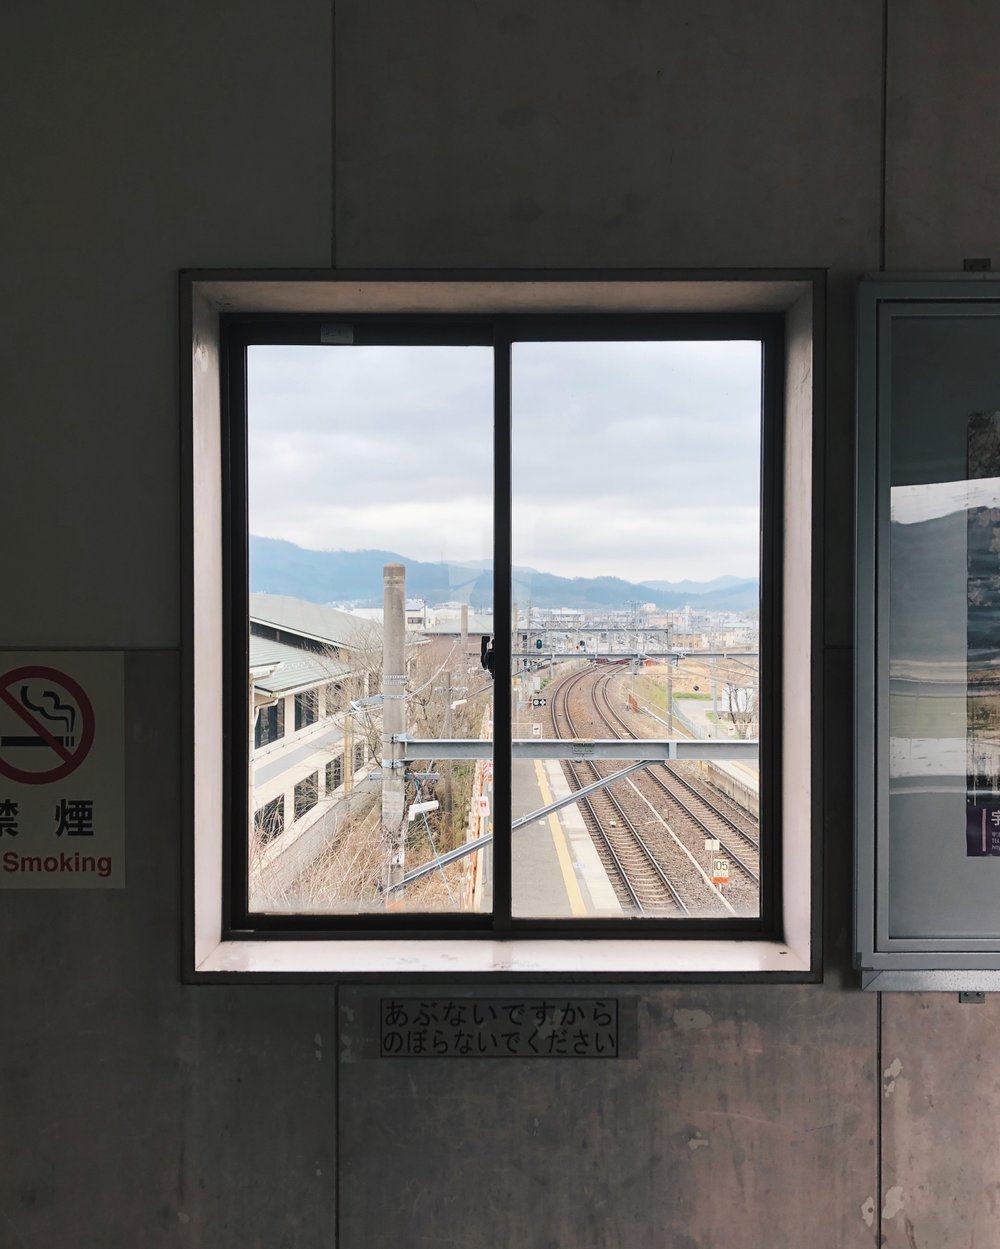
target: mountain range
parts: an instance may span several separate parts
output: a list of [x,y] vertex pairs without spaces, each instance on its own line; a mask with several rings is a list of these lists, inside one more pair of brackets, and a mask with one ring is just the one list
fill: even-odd
[[[462,601],[478,611],[493,605],[493,574],[489,563],[422,562],[385,550],[339,551],[309,550],[283,540],[250,535],[250,590],[287,595],[318,603],[352,603],[357,606],[380,606],[382,601],[382,566],[392,562],[403,563],[407,570],[407,596],[435,603]],[[708,581],[632,583],[616,577],[568,578],[527,568],[514,568],[513,600],[524,603],[530,600],[536,607],[587,610],[625,610],[637,601],[668,610],[685,607],[715,611],[752,611],[758,607],[758,581],[725,576]]]

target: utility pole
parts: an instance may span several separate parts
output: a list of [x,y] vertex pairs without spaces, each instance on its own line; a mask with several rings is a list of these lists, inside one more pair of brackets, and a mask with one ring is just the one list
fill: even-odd
[[469,606],[464,603],[461,606],[461,648],[463,660],[467,662],[467,653]]
[[405,567],[401,564],[386,564],[383,569],[383,601],[382,750],[382,825],[390,850],[389,874],[386,904],[398,902],[405,870],[405,845],[406,841],[404,756],[406,748],[398,739],[406,730],[405,688]]
[[[452,764],[450,760],[445,764],[444,772],[443,799],[442,806],[445,817],[445,826],[450,828],[450,823],[452,808]],[[450,667],[446,674],[445,691],[445,707],[443,733],[445,740],[450,740],[452,736],[452,673]]]
[[673,713],[672,709],[673,697],[673,675],[675,664],[668,661],[667,672],[667,727],[669,736],[673,736]]
[[718,713],[718,691],[716,665],[716,658],[713,654],[710,659],[713,720],[712,730],[710,736],[717,737]]
[[[519,648],[515,645],[519,632],[519,604],[515,601],[512,605],[511,620],[511,626],[512,632],[509,641],[509,649],[512,655],[511,666],[512,677],[517,686],[516,690],[512,690],[513,706],[515,721],[514,737],[519,737],[519,730],[521,682],[518,678],[518,670],[512,653]],[[499,639],[495,639],[495,645],[499,644]]]
[[354,712],[348,712],[344,719],[342,738],[343,746],[343,779],[345,794],[350,793],[353,787],[354,765]]

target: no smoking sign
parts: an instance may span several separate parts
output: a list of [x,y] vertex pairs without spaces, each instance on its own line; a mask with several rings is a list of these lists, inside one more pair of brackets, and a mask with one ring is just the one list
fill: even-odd
[[14,732],[0,732],[0,776],[26,784],[46,784],[62,779],[77,769],[89,753],[95,734],[94,712],[89,697],[77,681],[59,669],[41,665],[30,665],[6,671],[0,678],[0,698],[7,712],[5,728],[11,728],[10,713],[14,714]]
[[122,656],[120,652],[45,652],[32,654],[0,652],[0,888],[113,888],[124,886],[123,806]]

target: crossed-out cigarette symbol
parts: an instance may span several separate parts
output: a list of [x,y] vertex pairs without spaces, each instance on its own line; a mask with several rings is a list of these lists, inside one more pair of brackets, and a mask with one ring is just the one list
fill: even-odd
[[0,774],[19,783],[42,785],[61,779],[76,770],[90,751],[96,733],[93,707],[86,693],[74,679],[56,669],[38,665],[30,665],[9,671],[0,677],[0,700],[20,723],[14,726],[28,731],[0,733]]
[[[41,705],[32,701],[30,695],[30,686],[22,683],[19,694],[20,702],[26,708],[38,714],[54,728],[58,725],[66,729],[63,734],[51,733],[51,737],[64,746],[72,748],[77,744],[74,728],[77,715],[76,709],[71,704],[63,702],[58,690],[44,688],[40,694]],[[0,747],[36,747],[49,745],[49,741],[38,733],[26,735],[0,735]]]

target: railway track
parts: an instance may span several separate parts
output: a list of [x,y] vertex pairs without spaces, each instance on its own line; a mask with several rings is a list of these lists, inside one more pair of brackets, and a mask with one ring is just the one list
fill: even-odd
[[[662,913],[689,914],[689,908],[659,862],[655,853],[616,797],[606,788],[599,792],[604,806],[615,812],[615,818],[605,820],[599,810],[602,805],[597,794],[579,800],[585,819],[605,863],[614,869],[613,879],[629,910],[641,914]],[[553,723],[563,722],[556,730],[556,736],[575,737],[579,735],[569,709],[569,693],[586,674],[580,673],[570,677],[556,688],[553,709]],[[563,764],[571,786],[577,790],[602,775],[592,763],[578,764],[568,761]]]
[[[718,806],[713,798],[681,774],[676,765],[663,763],[647,770],[646,777],[710,837],[719,842],[720,849],[759,889],[759,839],[755,837]],[[614,736],[642,739],[613,707],[609,692],[612,674],[602,674],[594,684],[594,698],[602,721]]]
[[[722,809],[701,786],[679,773],[683,765],[656,764],[580,802],[587,823],[625,906],[635,913],[665,912],[646,882],[653,859],[683,905],[676,913],[700,916],[728,913],[757,914],[759,906],[759,842],[735,814]],[[600,736],[642,740],[612,703],[611,690],[615,672],[596,673],[589,668],[566,677],[553,686],[553,728],[557,737]],[[729,858],[733,875],[725,897],[711,885],[707,872],[712,855],[704,849],[707,837],[719,842],[719,853]],[[609,766],[564,764],[571,786],[578,788],[613,769]],[[631,894],[634,875],[644,878],[636,899]]]

